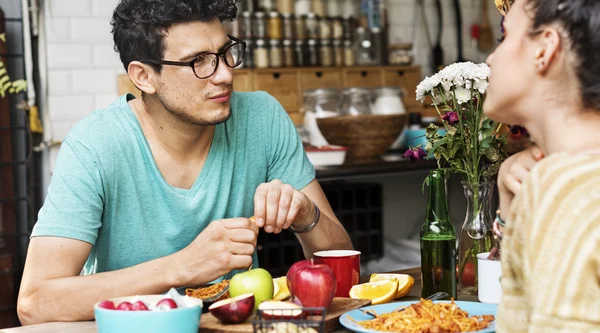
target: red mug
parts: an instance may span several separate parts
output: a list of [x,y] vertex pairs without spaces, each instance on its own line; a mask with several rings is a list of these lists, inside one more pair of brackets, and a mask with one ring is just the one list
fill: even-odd
[[313,254],[316,263],[328,265],[332,269],[335,275],[337,285],[335,297],[349,297],[349,292],[351,288],[359,283],[360,277],[360,256],[361,252],[349,250],[331,250],[329,251],[320,251]]

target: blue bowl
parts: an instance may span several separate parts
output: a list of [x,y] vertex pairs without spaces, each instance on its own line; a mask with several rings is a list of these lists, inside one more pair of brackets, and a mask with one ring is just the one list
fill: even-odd
[[[184,308],[182,307],[163,312],[159,311],[133,311],[111,310],[100,308],[95,304],[94,309],[96,323],[99,333],[134,333],[138,332],[151,333],[167,332],[190,333],[197,333],[199,330],[199,326],[202,309],[202,302],[200,299],[190,298],[188,299],[193,306]],[[147,304],[150,309],[161,299],[168,298],[164,295],[147,295],[143,296],[126,297],[110,299],[117,307],[119,303],[126,301],[133,303],[138,300],[140,300]]]

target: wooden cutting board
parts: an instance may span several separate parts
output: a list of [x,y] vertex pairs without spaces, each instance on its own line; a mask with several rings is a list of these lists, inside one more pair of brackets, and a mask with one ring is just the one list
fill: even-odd
[[[325,332],[332,332],[340,326],[339,321],[339,317],[346,312],[352,310],[371,304],[371,300],[366,300],[346,298],[334,298],[332,304],[328,310],[325,321]],[[250,318],[244,323],[232,325],[223,324],[210,313],[202,314],[200,326],[202,332],[208,332],[217,333],[230,332],[253,333],[253,326]]]

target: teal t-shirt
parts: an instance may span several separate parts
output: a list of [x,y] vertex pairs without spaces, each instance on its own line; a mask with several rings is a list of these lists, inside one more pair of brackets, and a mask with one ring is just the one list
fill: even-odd
[[[203,169],[190,190],[173,187],[165,181],[155,163],[150,149],[138,121],[127,102],[136,97],[125,94],[107,108],[95,111],[76,125],[64,140],[59,152],[46,199],[31,236],[53,236],[71,238],[91,243],[93,248],[84,268],[84,274],[118,270],[174,253],[186,247],[213,221],[217,219],[252,216],[255,190],[262,183],[278,179],[300,190],[315,178],[315,172],[304,151],[302,143],[292,122],[278,101],[265,92],[235,93],[231,100],[231,117],[225,122],[216,126],[213,142]],[[256,251],[253,266],[258,267]]]

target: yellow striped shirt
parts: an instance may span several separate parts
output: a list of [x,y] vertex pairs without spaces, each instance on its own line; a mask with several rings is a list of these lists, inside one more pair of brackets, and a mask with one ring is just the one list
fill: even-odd
[[528,179],[523,185],[522,192],[515,197],[507,221],[502,248],[502,279],[503,297],[498,311],[497,332],[530,332],[551,333],[555,332],[584,333],[600,332],[600,156],[572,155],[561,153],[546,157],[533,168]]

